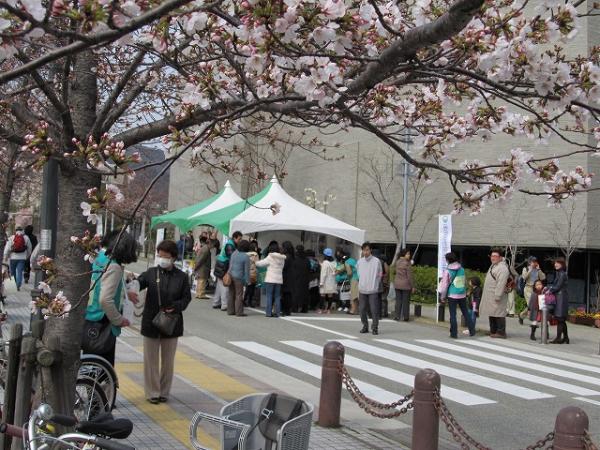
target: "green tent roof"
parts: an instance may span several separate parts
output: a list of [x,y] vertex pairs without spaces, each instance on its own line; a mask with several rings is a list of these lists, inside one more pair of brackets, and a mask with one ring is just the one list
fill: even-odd
[[270,182],[263,190],[250,198],[206,214],[201,214],[183,221],[179,227],[184,232],[200,225],[209,225],[216,228],[225,235],[229,235],[229,227],[230,221],[264,197],[268,192],[272,185]]
[[169,213],[153,217],[151,220],[151,227],[154,228],[168,224],[175,225],[181,229],[181,226],[189,217],[207,207],[220,197],[223,192],[223,190],[213,196],[200,202]]

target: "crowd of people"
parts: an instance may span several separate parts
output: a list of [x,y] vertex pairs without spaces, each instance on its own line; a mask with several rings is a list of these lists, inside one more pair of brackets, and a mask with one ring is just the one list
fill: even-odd
[[[373,335],[379,334],[379,318],[388,316],[388,298],[395,298],[393,320],[409,321],[411,294],[415,292],[411,254],[408,249],[401,249],[390,263],[368,243],[362,244],[360,258],[356,259],[343,248],[324,248],[320,255],[288,241],[271,241],[265,249],[260,249],[257,240],[245,240],[241,232],[235,232],[222,247],[215,234],[202,233],[196,243],[190,233],[178,241],[164,240],[157,247],[157,264],[130,281],[126,280],[124,266],[137,260],[137,243],[128,232],[113,231],[104,236],[92,267],[90,298],[86,312],[82,339],[84,350],[100,355],[114,365],[116,340],[122,328],[130,326],[133,319],[124,312],[127,301],[136,306],[140,291],[146,291],[145,300],[140,309],[144,354],[144,387],[147,400],[154,404],[167,401],[170,393],[178,338],[183,335],[183,312],[192,300],[189,276],[175,265],[185,257],[194,257],[195,297],[205,300],[208,280],[215,279],[215,292],[212,298],[212,306],[238,318],[246,316],[244,308],[260,305],[261,290],[265,296],[265,316],[272,318],[313,311],[319,314],[330,314],[335,311],[360,316],[362,327],[359,333],[369,333],[369,319]],[[526,298],[527,308],[517,316],[521,325],[529,318],[532,341],[542,320],[542,308],[548,310],[549,324],[556,323],[556,337],[550,343],[566,344],[570,343],[567,327],[568,303],[566,263],[563,257],[553,261],[555,271],[549,282],[536,257],[530,257],[519,277],[504,258],[502,250],[495,248],[490,252],[490,266],[483,283],[478,277],[468,278],[456,254],[452,252],[445,254],[447,265],[439,285],[440,301],[448,305],[450,316],[450,338],[458,338],[457,314],[459,309],[466,324],[464,334],[474,336],[476,321],[480,313],[489,317],[489,336],[506,339],[506,317],[511,315],[510,297],[517,291]],[[3,264],[14,276],[18,290],[28,278],[28,263],[35,258],[37,243],[32,227],[17,228],[15,234],[9,237],[4,252]]]
[[556,337],[549,343],[556,344],[570,344],[567,327],[568,307],[568,279],[565,258],[559,257],[553,260],[554,274],[552,281],[546,284],[547,277],[541,269],[537,257],[531,256],[519,277],[505,260],[502,249],[494,248],[490,253],[491,264],[482,287],[479,277],[473,277],[467,282],[464,269],[458,261],[457,255],[451,252],[445,255],[447,266],[440,284],[441,301],[448,304],[450,315],[450,338],[458,338],[457,321],[457,308],[461,309],[467,328],[464,333],[474,337],[476,318],[480,313],[489,317],[489,337],[494,338],[506,339],[506,317],[510,315],[509,297],[514,297],[517,290],[526,299],[527,307],[519,315],[519,322],[522,326],[527,316],[531,323],[530,340],[536,340],[535,334],[542,321],[542,309],[546,308],[548,315],[548,325],[556,324]]
[[[401,250],[394,265],[390,265],[381,254],[367,243],[362,246],[361,259],[357,260],[341,247],[335,249],[325,248],[320,255],[302,245],[294,245],[289,241],[282,242],[272,241],[263,249],[259,248],[257,241],[243,239],[242,232],[234,232],[221,249],[215,237],[202,234],[194,248],[195,255],[194,272],[196,283],[196,299],[206,299],[206,283],[212,275],[215,280],[215,290],[212,300],[212,306],[239,317],[245,317],[244,307],[260,305],[260,292],[265,291],[265,317],[277,317],[313,311],[319,314],[330,314],[335,311],[363,317],[365,313],[374,319],[373,331],[376,335],[378,331],[377,321],[379,317],[389,317],[388,298],[390,287],[397,300],[393,319],[408,321],[410,296],[414,288],[409,250]],[[211,251],[218,255],[214,259],[210,257]]]

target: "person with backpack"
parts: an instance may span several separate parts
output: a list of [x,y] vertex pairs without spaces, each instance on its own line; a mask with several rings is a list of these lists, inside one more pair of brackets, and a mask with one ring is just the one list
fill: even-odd
[[503,251],[498,248],[493,248],[490,253],[491,265],[485,278],[480,311],[481,315],[486,315],[489,317],[490,337],[506,339],[506,318],[508,298],[508,292],[511,287],[510,273],[509,268],[503,257]]
[[465,270],[458,261],[457,254],[450,252],[444,256],[448,265],[442,276],[440,287],[443,301],[449,305],[450,319],[450,337],[454,339],[458,339],[457,312],[457,306],[459,307],[467,325],[470,337],[475,335],[475,328],[474,323],[468,312],[466,302],[466,281]]
[[4,250],[3,259],[5,266],[8,262],[10,266],[10,273],[15,279],[17,291],[20,291],[20,288],[23,282],[23,273],[27,262],[33,250],[31,242],[24,232],[22,226],[17,226],[16,229],[15,234],[9,237]]
[[[521,276],[519,279],[519,290],[522,290],[521,294],[528,303],[530,298],[531,299],[536,281],[545,281],[546,277],[545,273],[540,268],[538,260],[535,256],[530,256],[528,259],[528,266],[523,268]],[[524,319],[527,315],[530,309],[526,308],[519,314],[519,323],[523,326]]]

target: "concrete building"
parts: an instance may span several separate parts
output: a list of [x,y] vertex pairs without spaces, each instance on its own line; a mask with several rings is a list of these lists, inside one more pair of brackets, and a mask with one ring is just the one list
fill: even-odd
[[[549,206],[546,197],[517,194],[506,204],[489,204],[481,214],[474,216],[464,213],[453,217],[453,248],[459,252],[464,264],[468,267],[486,270],[489,265],[487,254],[491,246],[510,247],[517,252],[517,263],[522,263],[533,253],[541,260],[546,271],[551,269],[550,259],[561,254],[561,249],[573,250],[570,260],[569,274],[571,278],[570,288],[573,305],[596,305],[600,262],[600,193],[592,192],[567,201],[559,208]],[[276,153],[281,163],[277,169],[289,173],[280,181],[289,194],[301,200],[307,196],[306,189],[313,189],[318,199],[327,201],[326,213],[365,230],[370,241],[381,245],[390,254],[399,232],[389,222],[401,227],[403,160],[378,139],[362,131],[341,132],[324,134],[312,129],[305,137],[304,142],[309,142],[314,137],[326,144],[327,151],[322,153],[320,144],[309,150],[297,149],[287,151],[278,147]],[[445,175],[432,172],[433,183],[427,186],[411,177],[408,205],[410,216],[407,241],[412,248],[419,244],[417,263],[435,265],[437,260],[437,215],[450,213],[453,209],[454,193]],[[183,157],[173,168],[169,196],[169,210],[174,210],[206,198],[229,179],[242,197],[259,191],[265,184],[251,182],[248,177],[235,177],[218,172],[210,176],[189,168],[189,158]],[[467,158],[493,162],[508,154],[511,148],[520,147],[536,154],[550,156],[564,152],[569,146],[556,138],[546,146],[537,146],[524,138],[512,138],[504,135],[495,137],[489,142],[473,141],[456,147],[450,155],[456,165]],[[581,31],[566,49],[571,53],[585,54],[587,49],[600,43],[600,17],[585,19]],[[561,162],[563,167],[570,168],[580,165],[600,175],[600,159],[583,154]],[[226,145],[243,147],[253,154],[266,151],[262,142],[238,139]],[[541,186],[532,184],[532,188],[540,190]]]

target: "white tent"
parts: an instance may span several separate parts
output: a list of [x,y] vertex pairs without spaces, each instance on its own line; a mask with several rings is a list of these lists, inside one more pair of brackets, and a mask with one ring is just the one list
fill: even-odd
[[[298,201],[286,193],[274,175],[270,188],[265,196],[255,203],[255,207],[250,207],[232,219],[230,223],[230,234],[237,230],[246,233],[286,230],[300,230],[332,235],[359,245],[364,242],[366,232],[316,210]],[[274,215],[269,208],[276,203],[280,205],[280,212]]]
[[239,202],[243,200],[233,189],[229,180],[227,180],[221,193],[219,197],[213,202],[209,205],[189,217],[190,221],[191,220],[198,216],[204,215],[223,208],[234,204]]

